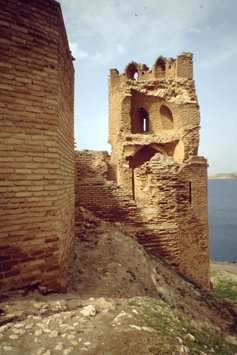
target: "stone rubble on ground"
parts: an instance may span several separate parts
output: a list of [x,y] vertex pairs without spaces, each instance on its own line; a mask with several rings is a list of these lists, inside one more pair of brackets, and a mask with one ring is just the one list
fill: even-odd
[[[114,300],[108,301],[102,297],[98,299],[90,299],[86,301],[79,300],[75,301],[76,306],[73,310],[68,310],[65,300],[49,302],[43,302],[21,301],[21,309],[18,309],[18,302],[12,304],[11,314],[5,315],[5,323],[0,328],[0,354],[7,355],[57,355],[97,354],[103,354],[103,350],[94,353],[93,350],[98,346],[104,346],[110,337],[110,331],[113,336],[122,332],[128,333],[134,331],[138,338],[144,337],[153,340],[153,345],[156,337],[156,330],[146,326],[141,321],[142,311],[133,307],[127,307],[126,311],[117,309]],[[179,345],[179,354],[187,354],[190,350],[184,345],[184,341],[180,338],[176,338]],[[190,334],[186,335],[190,340],[195,341],[195,338]],[[9,308],[8,305],[3,303],[1,308]],[[134,340],[134,333],[128,337]],[[96,329],[97,333],[92,333]],[[145,355],[150,352],[144,352]]]

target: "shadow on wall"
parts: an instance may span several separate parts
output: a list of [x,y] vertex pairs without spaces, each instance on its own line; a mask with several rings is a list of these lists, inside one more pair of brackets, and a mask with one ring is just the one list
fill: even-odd
[[[77,152],[77,167],[80,174],[76,182],[76,210],[81,206],[85,207],[98,217],[109,222],[121,222],[130,236],[136,237],[142,245],[168,260],[173,264],[177,266],[179,263],[179,231],[181,223],[185,223],[187,211],[189,204],[188,182],[183,179],[178,172],[178,164],[170,157],[157,153],[157,150],[149,146],[143,148],[135,155],[131,161],[131,166],[135,171],[137,178],[139,182],[143,181],[143,185],[136,184],[137,190],[134,195],[138,198],[136,202],[132,193],[119,186],[113,181],[108,181],[107,173],[108,169],[108,155],[104,152],[97,152],[89,151]],[[141,206],[138,200],[142,201]]]

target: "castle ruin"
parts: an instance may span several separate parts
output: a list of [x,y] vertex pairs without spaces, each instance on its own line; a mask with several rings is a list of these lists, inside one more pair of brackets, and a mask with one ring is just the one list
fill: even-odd
[[18,288],[38,283],[42,291],[61,290],[66,286],[68,266],[73,250],[75,218],[75,207],[84,206],[102,219],[116,223],[129,235],[136,238],[145,247],[163,257],[189,278],[209,288],[209,254],[207,212],[207,161],[197,155],[199,140],[199,109],[192,77],[192,54],[183,53],[175,59],[158,58],[152,69],[132,61],[121,75],[116,69],[110,70],[109,87],[109,142],[112,147],[111,157],[107,152],[83,151],[74,151],[74,72],[70,50],[59,4],[53,0],[0,0],[1,7],[0,102],[1,149],[0,158],[1,169],[0,232],[0,289]]
[[109,86],[109,142],[112,147],[111,157],[105,152],[82,151],[76,153],[78,177],[76,184],[76,202],[94,212],[97,216],[110,221],[125,223],[128,234],[136,237],[143,246],[163,257],[190,279],[209,287],[209,254],[207,208],[207,160],[197,155],[199,142],[200,116],[193,78],[192,53],[183,53],[175,60],[158,57],[151,70],[145,64],[129,63],[121,75],[116,69],[110,69]]

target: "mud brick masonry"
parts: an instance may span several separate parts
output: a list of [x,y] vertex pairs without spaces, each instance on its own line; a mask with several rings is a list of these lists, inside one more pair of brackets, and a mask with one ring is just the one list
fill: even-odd
[[0,150],[0,289],[4,290],[38,284],[42,291],[61,290],[66,287],[68,280],[68,269],[73,249],[75,224],[81,218],[77,211],[85,207],[101,218],[113,222],[146,247],[164,258],[192,280],[209,287],[209,253],[207,215],[207,161],[197,155],[199,140],[199,109],[192,77],[192,53],[183,53],[175,59],[158,58],[151,69],[132,61],[121,75],[116,69],[110,70],[109,87],[109,141],[112,147],[112,153],[91,151],[74,151],[74,72],[70,50],[59,4],[53,0],[0,0]]
[[183,53],[175,59],[167,59],[159,56],[150,70],[145,64],[129,63],[121,75],[116,69],[110,69],[109,88],[109,142],[112,147],[111,157],[105,152],[84,151],[76,153],[77,172],[76,191],[76,204],[90,209],[98,216],[106,220],[123,223],[123,228],[130,236],[135,236],[144,247],[160,255],[191,279],[206,286],[210,285],[209,272],[209,253],[207,207],[207,163],[205,158],[197,156],[199,142],[200,116],[193,78],[192,53]]

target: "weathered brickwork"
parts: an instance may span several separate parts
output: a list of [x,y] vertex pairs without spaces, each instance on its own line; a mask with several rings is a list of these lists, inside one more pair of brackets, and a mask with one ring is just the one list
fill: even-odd
[[0,49],[0,141],[1,194],[0,211],[0,228],[1,260],[0,289],[6,289],[40,283],[43,290],[51,290],[64,287],[66,280],[67,263],[71,253],[74,234],[74,181],[75,163],[74,156],[73,107],[74,71],[61,12],[60,6],[55,0],[0,0],[0,24],[1,28]]
[[76,199],[78,204],[86,207],[105,220],[124,222],[127,233],[136,236],[141,244],[162,256],[191,279],[209,287],[209,251],[207,213],[207,160],[197,156],[199,141],[199,126],[200,120],[199,109],[192,77],[192,53],[182,53],[176,60],[159,57],[150,71],[144,64],[130,63],[120,75],[116,68],[110,71],[109,86],[109,141],[112,146],[111,158],[103,152],[83,151],[77,153],[76,158],[79,176],[76,185]]
[[199,135],[199,109],[192,77],[192,54],[183,52],[177,59],[158,57],[150,70],[145,64],[129,63],[121,75],[115,68],[110,71],[109,86],[109,141],[112,146],[112,153],[88,151],[74,152],[73,111],[74,71],[60,7],[55,0],[0,0],[0,25],[1,29],[0,48],[0,193],[0,289],[18,288],[38,283],[42,291],[62,289],[66,286],[68,264],[72,254],[75,222],[75,190],[76,194],[76,210],[82,206],[86,207],[96,215],[111,222],[116,222],[129,235],[138,239],[141,244],[160,255],[190,278],[209,287],[209,252],[207,218],[207,161],[198,155]]

